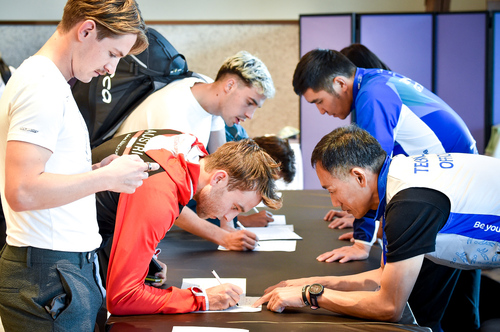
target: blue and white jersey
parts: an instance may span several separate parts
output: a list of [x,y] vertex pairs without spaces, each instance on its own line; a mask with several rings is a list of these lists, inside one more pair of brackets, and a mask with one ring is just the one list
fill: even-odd
[[[406,77],[396,73],[379,69],[368,69],[358,68],[354,77],[353,90],[353,103],[351,111],[354,115],[356,124],[367,131],[378,140],[389,156],[401,154],[407,155],[438,154],[449,152],[460,153],[477,153],[476,143],[464,122],[456,112],[441,99],[418,83]],[[355,221],[354,226],[354,238],[359,242],[372,245],[375,241],[377,228],[375,222],[365,217],[363,222]]]
[[368,69],[358,68],[354,77],[352,110],[355,115],[355,121],[358,126],[366,130],[379,141],[382,147],[389,156],[398,154],[413,155],[451,152],[470,153],[477,153],[475,141],[464,122],[456,112],[441,99],[418,83],[406,77],[396,73],[379,69]]
[[[426,254],[426,257],[438,264],[463,269],[489,268],[500,267],[500,177],[496,174],[500,167],[500,160],[486,156],[465,154],[443,154],[439,155],[399,156],[394,157],[389,167],[386,184],[385,201],[380,206],[382,210],[398,192],[410,188],[429,188],[445,194],[450,200],[451,208],[449,216],[445,224],[437,235],[435,252]],[[382,188],[385,181],[379,181]]]

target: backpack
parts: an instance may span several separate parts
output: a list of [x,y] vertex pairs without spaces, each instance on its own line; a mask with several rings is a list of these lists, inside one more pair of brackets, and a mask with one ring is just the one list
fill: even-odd
[[138,55],[128,55],[120,60],[113,75],[100,76],[92,79],[88,84],[77,81],[72,88],[73,95],[86,122],[89,133],[91,149],[110,139],[130,113],[149,95],[176,80],[188,77],[201,77],[196,73],[189,71],[185,57],[176,50],[165,37],[153,28],[148,28],[147,33],[149,44],[148,48]]
[[10,78],[11,76],[11,72],[8,65],[4,62],[4,60],[0,57],[0,77],[5,84],[7,84],[7,82]]

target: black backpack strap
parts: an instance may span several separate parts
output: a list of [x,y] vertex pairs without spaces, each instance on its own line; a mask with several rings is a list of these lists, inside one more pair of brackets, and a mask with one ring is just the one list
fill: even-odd
[[8,66],[3,60],[4,59],[0,58],[0,72],[3,82],[6,84],[8,80],[9,80],[11,76],[11,72]]
[[[166,72],[162,72],[154,70],[148,67],[143,63],[136,56],[130,55],[128,56],[134,59],[137,66],[138,71],[144,74],[155,77],[159,77],[171,75],[172,76],[185,74],[188,70],[187,63],[184,55],[179,53],[175,55],[171,58],[167,68]],[[178,70],[174,73],[172,73],[173,69],[172,66],[177,58],[180,58],[184,60],[184,67],[182,70]]]

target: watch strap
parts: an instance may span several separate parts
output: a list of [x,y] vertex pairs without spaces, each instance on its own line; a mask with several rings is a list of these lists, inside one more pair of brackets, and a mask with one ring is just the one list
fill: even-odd
[[[311,305],[311,309],[318,309],[319,307],[318,301],[317,297],[321,296],[323,293],[324,289],[322,285],[320,284],[313,284],[309,289],[309,296]],[[314,292],[314,293],[311,292],[311,288],[314,286],[318,286],[321,287],[321,291],[318,293]]]
[[313,309],[317,309],[319,308],[318,301],[316,295],[312,295],[310,292],[310,296],[311,308]]
[[302,297],[303,301],[306,306],[310,305],[310,303],[308,302],[306,293],[307,289],[310,285],[305,285],[304,287],[303,285],[302,292]]

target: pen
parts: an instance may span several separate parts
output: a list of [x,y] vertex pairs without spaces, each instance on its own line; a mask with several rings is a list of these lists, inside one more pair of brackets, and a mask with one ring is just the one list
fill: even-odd
[[[222,285],[222,282],[220,278],[215,270],[210,271],[212,272],[212,273],[219,283],[220,284]],[[239,306],[238,302],[237,304],[236,302],[236,306]]]
[[259,213],[259,210],[255,207],[253,207],[253,210],[257,213]]
[[[246,230],[246,228],[242,225],[240,221],[239,220],[235,223],[243,230]],[[256,242],[256,246],[260,246],[258,242],[258,239]]]
[[246,228],[242,225],[240,221],[239,220],[236,222],[239,227],[243,230],[246,230]]
[[214,269],[213,271],[212,269],[212,273],[219,283],[220,284],[222,284],[222,282],[220,278]]

